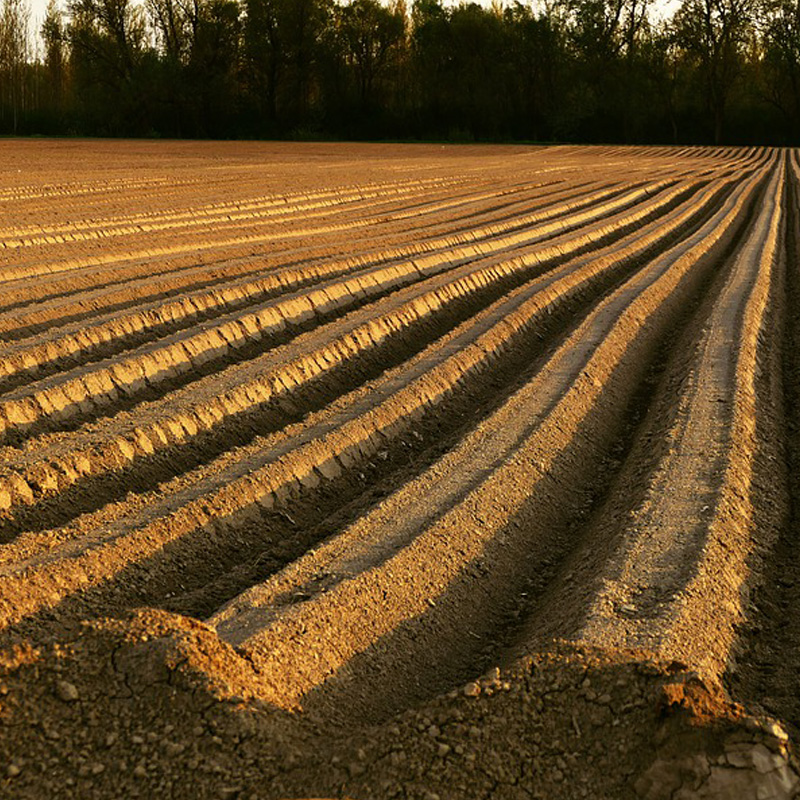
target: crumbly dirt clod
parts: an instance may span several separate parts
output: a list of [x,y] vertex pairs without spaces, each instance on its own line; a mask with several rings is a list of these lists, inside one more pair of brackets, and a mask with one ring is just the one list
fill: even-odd
[[[549,652],[532,655],[505,669],[494,669],[467,688],[455,690],[363,731],[330,727],[307,715],[282,712],[256,697],[257,676],[205,626],[162,612],[145,611],[121,620],[101,620],[83,625],[73,639],[32,652],[21,649],[5,657],[2,670],[2,721],[0,725],[0,757],[7,766],[3,789],[13,797],[91,798],[165,796],[178,798],[385,797],[613,797],[658,800],[669,797],[791,797],[800,784],[785,733],[774,720],[752,718],[681,665],[661,664],[634,653],[607,653],[556,642]],[[69,682],[79,697],[65,704],[51,688]]]

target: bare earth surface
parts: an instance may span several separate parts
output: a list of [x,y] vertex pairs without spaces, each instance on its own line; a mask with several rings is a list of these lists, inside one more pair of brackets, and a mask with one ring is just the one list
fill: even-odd
[[12,798],[486,798],[787,799],[800,795],[794,742],[800,733],[800,323],[800,155],[796,151],[720,148],[501,147],[1,141],[0,163],[0,796]]

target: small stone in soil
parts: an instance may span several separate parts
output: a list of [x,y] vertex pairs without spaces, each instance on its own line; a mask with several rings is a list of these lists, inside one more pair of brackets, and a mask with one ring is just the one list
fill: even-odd
[[59,699],[65,702],[73,702],[79,700],[79,693],[77,687],[73,684],[64,680],[59,680],[56,684],[56,693]]

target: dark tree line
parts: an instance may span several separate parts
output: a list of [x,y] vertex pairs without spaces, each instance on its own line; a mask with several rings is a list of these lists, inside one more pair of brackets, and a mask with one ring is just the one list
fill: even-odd
[[121,136],[299,138],[303,137],[700,143],[800,143],[800,0],[684,0],[670,20],[655,20],[651,0],[548,0],[536,6],[518,2],[486,8],[471,2],[445,6],[440,0],[390,0],[142,0],[69,0],[64,8],[51,0],[37,41],[26,0],[2,0],[0,19],[0,132]]

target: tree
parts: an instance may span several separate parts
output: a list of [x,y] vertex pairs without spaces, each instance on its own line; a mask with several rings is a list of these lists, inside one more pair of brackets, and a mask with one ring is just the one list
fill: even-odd
[[377,80],[381,79],[391,65],[393,55],[402,42],[405,31],[405,20],[397,10],[390,10],[374,0],[353,0],[350,5],[338,8],[336,24],[341,51],[345,61],[355,76],[361,108],[366,109],[371,106]]
[[67,69],[67,55],[65,51],[66,35],[62,13],[58,7],[55,0],[49,0],[41,30],[41,35],[45,49],[45,57],[44,64],[47,90],[46,101],[57,119],[61,117],[65,105],[68,76]]
[[156,41],[164,59],[175,64],[185,65],[190,58],[200,17],[200,6],[198,0],[146,0],[146,7],[156,37]]
[[0,111],[4,120],[9,114],[11,133],[18,133],[19,118],[26,102],[25,79],[30,53],[29,29],[30,25],[30,8],[25,0],[3,0],[2,13],[0,20]]
[[538,140],[551,136],[556,109],[559,103],[559,93],[567,63],[564,29],[559,16],[551,10],[545,9],[536,14],[530,6],[517,2],[504,10],[508,70],[507,83],[512,108],[509,122],[516,137]]
[[377,82],[385,76],[392,64],[393,56],[402,43],[405,30],[405,19],[398,13],[383,6],[376,0],[354,0],[349,5],[337,8],[334,22],[339,53],[354,78],[360,107],[363,112],[372,106]]
[[576,119],[582,117],[583,137],[632,141],[637,126],[636,117],[642,107],[640,48],[648,33],[648,10],[651,0],[565,0],[561,5],[565,9],[571,43],[575,59],[575,73],[568,96],[580,102],[575,107]]
[[245,14],[243,24],[243,40],[246,78],[250,95],[260,115],[265,116],[267,121],[267,131],[276,132],[278,128],[278,98],[280,82],[285,70],[285,52],[281,27],[281,15],[280,0],[244,0]]
[[466,0],[413,0],[408,14],[405,0],[68,0],[67,15],[51,0],[41,30],[43,51],[31,52],[28,0],[0,0],[0,132],[83,132],[97,135],[258,136],[428,137],[628,142],[662,141],[784,141],[800,137],[800,0],[685,0],[673,19],[655,25],[647,14],[653,0],[534,0],[495,0],[491,7]]
[[236,0],[205,0],[199,7],[190,56],[186,69],[194,120],[194,134],[204,136],[223,136],[225,130],[231,128],[236,116],[240,32],[239,9]]
[[669,127],[671,143],[676,145],[679,141],[679,116],[678,109],[680,92],[685,83],[685,62],[677,45],[675,35],[671,26],[663,24],[653,31],[641,48],[642,67],[650,96],[656,99],[656,103],[651,103],[650,115],[652,119],[654,109],[659,107]]
[[767,0],[761,7],[761,25],[763,33],[764,66],[763,73],[766,94],[770,102],[776,106],[784,116],[791,140],[796,141],[800,135],[800,0]]
[[502,9],[498,6],[487,10],[476,3],[464,3],[451,9],[445,9],[438,0],[417,0],[412,9],[412,55],[414,59],[418,101],[427,135],[442,131],[455,138],[492,137],[504,128],[512,115],[509,82],[508,45],[508,30]]
[[706,109],[711,120],[714,143],[722,143],[725,119],[731,94],[744,66],[744,50],[751,32],[754,6],[754,0],[684,0],[674,19],[677,40],[687,56],[694,59],[696,79],[702,84]]
[[280,7],[280,22],[285,58],[285,77],[284,90],[281,102],[288,123],[293,127],[309,123],[315,88],[315,72],[320,54],[321,42],[329,25],[333,7],[331,0],[282,0]]
[[151,90],[144,76],[147,57],[150,53],[145,13],[141,7],[132,5],[131,0],[72,0],[69,8],[70,20],[67,31],[71,57],[71,70],[75,84],[75,93],[80,99],[83,122],[91,128],[109,134],[148,132],[150,122],[148,112]]

